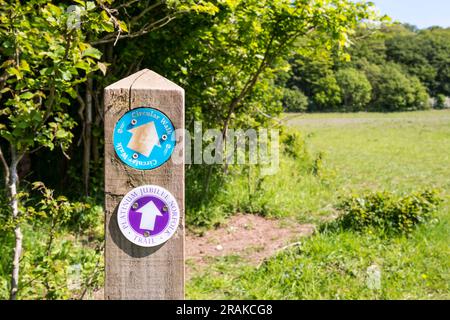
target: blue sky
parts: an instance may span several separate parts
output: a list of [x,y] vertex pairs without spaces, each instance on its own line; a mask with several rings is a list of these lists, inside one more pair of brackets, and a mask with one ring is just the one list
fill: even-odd
[[408,22],[420,28],[426,28],[432,26],[450,27],[450,0],[371,0],[379,9],[382,14],[386,14],[395,20],[402,22]]

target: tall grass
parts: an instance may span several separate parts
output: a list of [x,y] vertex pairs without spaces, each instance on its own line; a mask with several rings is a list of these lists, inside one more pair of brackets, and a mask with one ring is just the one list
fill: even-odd
[[[420,226],[408,235],[382,237],[368,230],[364,232],[345,231],[339,232],[323,232],[303,241],[301,246],[281,253],[257,267],[249,264],[244,256],[230,256],[213,260],[208,268],[194,276],[187,286],[188,298],[216,298],[235,299],[239,298],[276,299],[449,299],[450,269],[450,252],[449,248],[450,218],[450,110],[420,112],[383,114],[320,114],[293,116],[289,114],[287,123],[294,130],[301,130],[306,140],[306,149],[311,156],[305,170],[294,158],[284,156],[279,174],[266,178],[261,184],[262,192],[249,195],[244,174],[233,179],[228,197],[219,199],[238,199],[239,205],[226,207],[230,214],[236,210],[255,212],[278,217],[295,217],[300,221],[312,221],[320,223],[323,218],[331,219],[336,216],[335,207],[341,198],[353,193],[357,194],[382,190],[401,194],[426,188],[436,188],[443,191],[444,202],[431,222]],[[380,271],[380,288],[370,288],[370,267]]]

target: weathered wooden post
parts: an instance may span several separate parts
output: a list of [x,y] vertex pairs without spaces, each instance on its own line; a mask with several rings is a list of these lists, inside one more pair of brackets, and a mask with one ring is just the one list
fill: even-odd
[[[105,227],[105,299],[184,299],[184,158],[184,152],[182,132],[184,128],[184,90],[170,81],[150,70],[144,69],[105,88],[104,100],[105,150],[105,206],[106,210]],[[176,154],[179,161],[173,160]]]

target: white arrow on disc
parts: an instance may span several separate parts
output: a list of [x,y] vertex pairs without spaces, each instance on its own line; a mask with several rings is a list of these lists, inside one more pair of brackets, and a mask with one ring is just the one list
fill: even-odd
[[159,138],[154,122],[150,122],[128,130],[128,132],[132,133],[132,136],[129,141],[127,147],[145,156],[145,157],[149,157],[155,145],[156,146],[161,147],[159,142]]
[[156,217],[158,216],[162,216],[162,214],[156,206],[153,201],[150,201],[138,210],[135,211],[143,214],[142,215],[140,225],[140,229],[149,230],[153,231],[155,226]]

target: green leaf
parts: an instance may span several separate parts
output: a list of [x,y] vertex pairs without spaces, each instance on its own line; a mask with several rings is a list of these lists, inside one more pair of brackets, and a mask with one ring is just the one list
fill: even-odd
[[76,97],[77,99],[77,92],[72,88],[68,88],[66,91],[71,97],[75,99]]
[[71,103],[71,102],[68,98],[62,97],[60,98],[60,102],[61,104],[70,105]]
[[20,68],[21,70],[30,72],[31,70],[29,65],[27,61],[25,60],[21,60],[20,64]]
[[51,13],[56,16],[60,16],[62,13],[62,12],[61,8],[58,7],[50,3],[48,3],[47,6]]
[[91,1],[87,1],[86,4],[86,9],[89,11],[94,10],[96,7],[95,2]]
[[57,131],[55,135],[55,137],[59,139],[63,139],[67,137],[68,136],[68,132],[62,129],[61,129],[57,130]]
[[63,80],[68,81],[70,81],[72,79],[72,75],[70,71],[66,70],[68,71],[61,72],[61,73]]
[[121,21],[118,22],[120,30],[126,32],[128,32],[128,28],[125,22]]
[[103,20],[107,22],[110,21],[110,18],[106,12],[107,11],[102,10],[100,14]]
[[14,60],[10,59],[11,60],[7,60],[3,62],[0,66],[0,68],[4,68],[12,64],[14,64]]
[[7,73],[11,75],[15,75],[16,76],[18,80],[22,79],[23,77],[22,73],[17,69],[13,67],[7,69]]
[[86,62],[82,60],[78,61],[75,65],[75,67],[79,69],[86,70],[86,71],[90,69],[90,65]]
[[109,32],[111,33],[115,31],[114,26],[115,25],[111,22],[102,22],[101,25],[104,31]]
[[24,93],[19,96],[20,98],[25,100],[32,99],[35,95],[31,92],[28,92]]
[[90,47],[83,51],[82,56],[85,57],[87,56],[90,57],[97,59],[100,59],[102,55],[101,51],[93,47]]
[[32,188],[33,190],[43,187],[45,187],[44,183],[39,181],[34,182],[32,184]]

